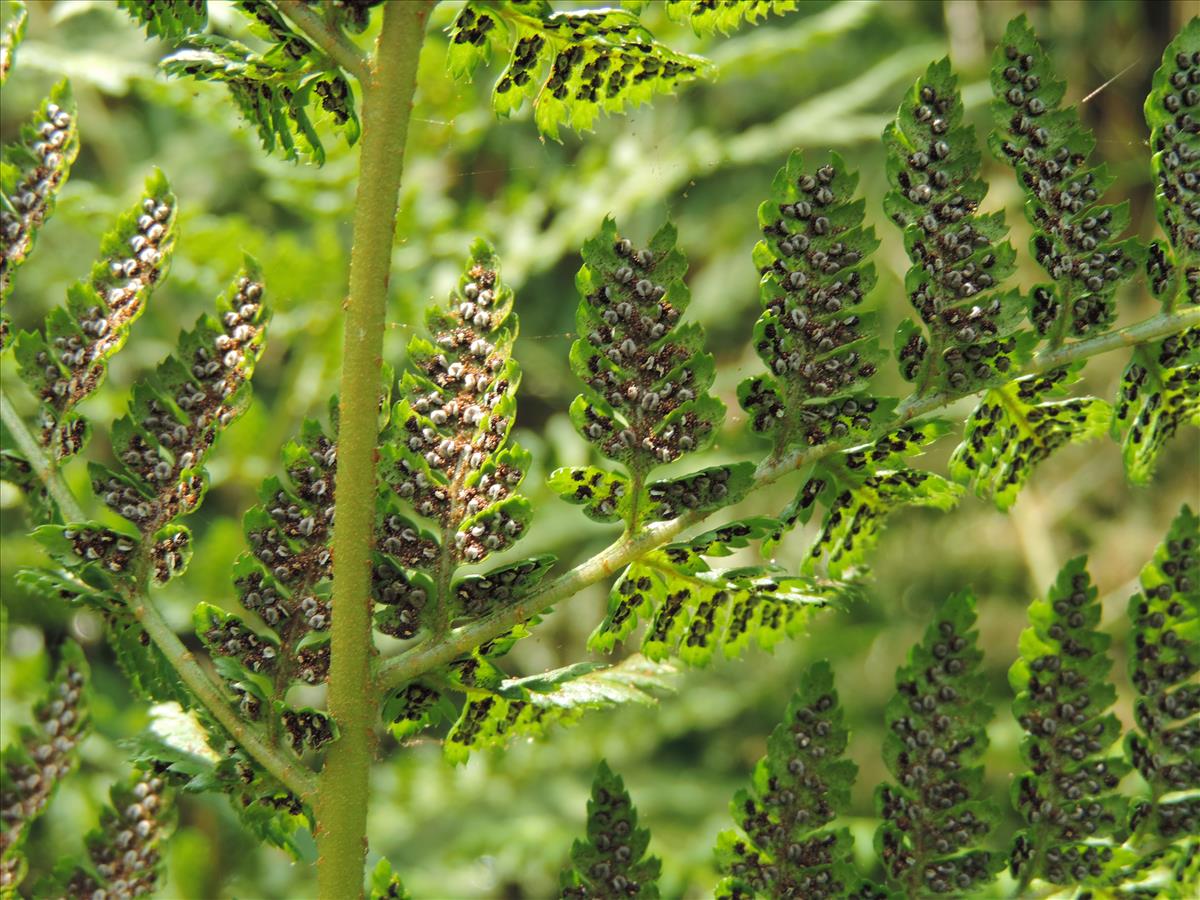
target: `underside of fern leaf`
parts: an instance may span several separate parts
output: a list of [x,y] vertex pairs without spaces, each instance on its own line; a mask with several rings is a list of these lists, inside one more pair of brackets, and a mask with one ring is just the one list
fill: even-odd
[[1018,294],[998,288],[1014,269],[1015,251],[1005,238],[1007,231],[1003,213],[978,213],[988,187],[980,176],[980,158],[973,127],[963,124],[963,102],[948,60],[933,63],[918,81],[883,134],[888,151],[888,176],[893,189],[885,198],[885,211],[904,231],[905,248],[913,264],[905,280],[905,289],[923,324],[903,322],[895,341],[902,375],[922,393],[937,389],[963,393],[1000,381],[1026,356],[1032,342],[1029,335],[1019,331],[1022,308]]
[[947,599],[921,643],[911,650],[907,663],[897,673],[897,693],[887,707],[883,757],[896,782],[881,785],[876,795],[884,822],[877,831],[876,844],[889,877],[911,897],[930,893],[959,895],[990,883],[1001,864],[981,847],[996,815],[984,792],[982,759],[988,743],[986,730],[993,710],[980,698],[986,692],[975,625],[975,600],[969,593],[959,593]]
[[665,8],[669,18],[689,24],[697,34],[709,34],[716,32],[727,34],[738,28],[744,22],[752,25],[772,14],[781,15],[797,9],[798,0],[665,0]]
[[676,86],[708,74],[712,66],[702,58],[676,52],[655,40],[633,13],[618,9],[554,12],[547,0],[503,0],[499,3],[468,0],[449,29],[450,42],[447,63],[452,76],[468,79],[481,64],[488,64],[495,53],[509,58],[492,91],[493,108],[499,116],[508,116],[530,101],[535,123],[542,134],[557,141],[562,125],[577,131],[589,131],[601,113],[618,113],[651,100],[655,95],[672,92]]
[[773,181],[771,198],[759,207],[759,221],[765,238],[754,248],[754,261],[762,273],[761,294],[764,312],[756,324],[754,339],[758,354],[768,366],[769,374],[748,379],[738,389],[740,403],[752,417],[754,430],[771,436],[779,453],[795,444],[815,445],[871,429],[879,403],[861,391],[884,355],[873,337],[878,318],[863,299],[876,282],[874,266],[867,259],[878,245],[872,228],[862,226],[866,202],[852,199],[857,180],[835,153],[827,163],[807,172],[797,150]]
[[[1200,199],[1200,39],[1200,18],[1193,18],[1167,48],[1145,105],[1145,118],[1151,130],[1152,166],[1157,182],[1154,206],[1168,240],[1151,245],[1147,266],[1151,287],[1168,312],[1200,303],[1200,222],[1196,213]],[[1136,349],[1121,379],[1113,425],[1114,436],[1121,440],[1127,476],[1136,484],[1149,482],[1161,449],[1182,425],[1200,426],[1200,329],[1194,329]]]
[[1045,600],[1034,601],[1029,610],[1031,625],[1020,637],[1021,655],[1008,674],[1017,696],[1012,709],[1025,734],[1020,753],[1030,769],[1013,784],[1013,802],[1027,826],[1018,833],[1012,855],[1012,872],[1026,886],[1035,878],[1063,887],[1099,883],[1117,856],[1125,820],[1125,800],[1114,791],[1129,767],[1120,756],[1109,754],[1122,729],[1115,715],[1107,711],[1117,696],[1108,676],[1112,663],[1108,653],[1111,638],[1097,630],[1101,608],[1081,557],[1067,563]]
[[566,900],[585,900],[589,898],[637,898],[641,900],[654,900],[659,897],[657,881],[662,865],[655,856],[645,856],[651,833],[637,825],[637,814],[622,780],[602,761],[597,771],[588,805],[587,840],[575,840],[571,850],[571,867],[561,874],[561,899]]
[[722,832],[717,840],[718,868],[726,875],[715,891],[718,898],[803,897],[818,900],[847,897],[860,886],[853,859],[853,840],[848,830],[826,828],[848,804],[850,792],[858,767],[845,756],[849,737],[828,662],[817,662],[805,672],[781,722],[767,739],[768,754],[757,763],[750,790],[740,790],[730,806],[739,830]]
[[1138,694],[1134,711],[1137,729],[1127,735],[1126,750],[1130,760],[1150,786],[1150,800],[1138,806],[1133,818],[1143,823],[1138,829],[1171,841],[1196,835],[1200,827],[1200,686],[1195,678],[1200,669],[1200,519],[1185,505],[1173,523],[1165,539],[1141,574],[1141,592],[1131,598],[1128,611],[1131,620],[1130,675]]

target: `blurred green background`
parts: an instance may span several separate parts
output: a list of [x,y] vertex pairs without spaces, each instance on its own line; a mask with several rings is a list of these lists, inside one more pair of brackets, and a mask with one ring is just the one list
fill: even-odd
[[[723,437],[699,465],[762,455],[733,397],[736,383],[761,365],[746,343],[757,312],[756,208],[792,147],[818,158],[835,148],[856,168],[880,237],[878,297],[889,329],[907,314],[901,234],[883,217],[884,169],[880,132],[908,86],[932,59],[950,54],[982,142],[988,126],[986,73],[991,49],[1010,17],[1025,11],[1058,60],[1074,102],[1125,71],[1081,108],[1119,182],[1109,198],[1131,200],[1138,235],[1154,234],[1143,98],[1164,46],[1197,4],[1153,2],[843,2],[802,3],[800,11],[725,38],[699,39],[650,3],[645,18],[660,39],[718,62],[718,77],[559,144],[541,141],[529,120],[496,121],[486,101],[494,70],[472,85],[454,83],[444,73],[445,35],[458,4],[437,6],[422,57],[395,250],[385,357],[398,368],[422,306],[446,293],[474,235],[496,243],[523,325],[515,353],[525,369],[517,436],[539,462],[525,483],[538,517],[520,553],[553,552],[571,566],[616,537],[542,488],[545,473],[589,458],[564,413],[578,388],[567,367],[579,245],[610,213],[636,242],[670,216],[691,262],[692,316],[704,323],[719,364],[717,389],[730,408]],[[370,862],[385,853],[416,897],[540,898],[552,895],[572,840],[581,833],[590,778],[601,756],[624,776],[663,863],[664,896],[704,897],[716,881],[710,851],[735,789],[745,783],[804,666],[830,656],[853,731],[850,753],[861,769],[850,814],[863,864],[872,869],[873,787],[882,778],[881,719],[896,667],[942,597],[969,584],[980,596],[980,627],[997,715],[987,762],[989,789],[1003,802],[1019,763],[1006,679],[1027,604],[1074,554],[1089,553],[1118,657],[1119,716],[1131,721],[1124,671],[1124,609],[1138,573],[1182,501],[1195,503],[1200,485],[1196,430],[1175,438],[1151,488],[1130,489],[1113,443],[1068,448],[1041,467],[1007,516],[970,495],[949,515],[914,510],[897,515],[874,558],[872,597],[852,609],[815,618],[810,636],[703,671],[682,673],[659,706],[592,714],[573,728],[451,769],[431,737],[399,749],[390,740],[374,774]],[[330,138],[328,164],[319,170],[265,158],[221,86],[164,80],[154,65],[170,48],[144,38],[109,1],[31,2],[28,34],[4,95],[0,133],[5,142],[55,81],[67,75],[78,97],[83,147],[69,184],[31,262],[21,270],[9,309],[19,327],[32,327],[89,266],[107,222],[133,201],[152,166],[166,171],[181,202],[181,235],[172,270],[86,411],[101,425],[123,410],[131,385],[171,349],[177,332],[208,308],[247,250],[261,260],[275,313],[251,411],[225,435],[209,464],[214,486],[201,512],[189,521],[197,542],[188,575],[171,583],[160,602],[182,632],[197,600],[231,606],[230,565],[242,548],[240,520],[262,478],[280,470],[276,453],[306,415],[321,415],[336,384],[356,154]],[[94,733],[83,746],[83,765],[32,832],[30,884],[63,853],[78,853],[112,782],[128,774],[119,742],[146,724],[147,706],[129,695],[92,615],[46,604],[14,586],[15,570],[41,560],[26,531],[19,491],[0,484],[3,612],[3,742],[25,721],[47,671],[45,648],[68,634],[85,644],[95,672]],[[170,845],[165,897],[293,898],[312,895],[311,870],[249,840],[221,797],[183,797],[179,830]],[[561,606],[506,662],[515,675],[586,659],[585,638],[604,613],[605,593],[599,586]],[[1025,287],[1043,276],[1025,250],[1029,234],[1012,174],[988,159],[989,209],[1007,208]],[[1112,397],[1124,360],[1115,355],[1092,362],[1082,389]],[[1139,283],[1120,295],[1121,325],[1147,316],[1155,306]],[[788,482],[726,514],[775,513],[797,485]],[[242,24],[230,7],[212,1],[215,26],[236,33]],[[777,559],[796,564],[812,530],[791,536]],[[925,460],[941,471],[955,440],[946,439]],[[881,394],[904,391],[889,369],[876,379]],[[1005,848],[1016,824],[1010,812],[992,839]],[[68,478],[87,496],[85,466],[76,460]],[[102,426],[88,454],[108,454]],[[1,374],[18,390],[8,357]]]

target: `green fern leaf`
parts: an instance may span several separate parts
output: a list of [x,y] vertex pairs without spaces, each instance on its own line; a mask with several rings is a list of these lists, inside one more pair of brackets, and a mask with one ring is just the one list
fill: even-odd
[[1173,523],[1165,539],[1141,574],[1141,592],[1131,598],[1128,611],[1131,620],[1130,675],[1138,696],[1135,706],[1137,729],[1126,736],[1126,755],[1150,786],[1151,799],[1135,810],[1134,821],[1145,821],[1141,828],[1170,841],[1200,832],[1200,733],[1196,714],[1200,707],[1200,687],[1195,678],[1200,669],[1200,519],[1185,505]]
[[141,315],[151,292],[165,276],[175,241],[175,200],[162,174],[156,170],[147,180],[144,195],[135,207],[124,214],[101,241],[101,261],[96,263],[89,278],[68,288],[67,305],[54,308],[47,318],[44,332],[21,332],[14,345],[21,376],[42,402],[43,420],[39,440],[60,460],[77,454],[87,440],[87,423],[73,409],[99,386],[107,370],[107,360],[124,345],[133,322]]
[[884,821],[876,835],[877,850],[891,879],[911,896],[964,893],[990,883],[1003,863],[981,847],[997,813],[984,796],[982,759],[988,743],[986,730],[994,711],[980,699],[986,692],[986,679],[980,668],[982,657],[975,629],[975,599],[968,591],[953,595],[943,604],[921,643],[911,649],[907,663],[896,672],[897,691],[887,707],[883,755],[896,783],[885,783],[877,790],[877,803]]
[[85,839],[90,865],[86,868],[77,868],[52,895],[76,897],[115,896],[135,896],[152,893],[159,889],[165,873],[161,849],[174,830],[176,818],[172,792],[162,777],[151,771],[140,773],[131,785],[117,784],[110,790],[110,804],[101,811],[99,828],[89,832]]
[[686,259],[675,246],[675,228],[666,224],[653,237],[648,248],[636,251],[628,240],[618,237],[615,222],[606,218],[599,235],[583,244],[584,265],[575,280],[582,299],[577,311],[577,331],[580,336],[571,348],[571,368],[586,384],[585,392],[572,403],[570,413],[577,430],[606,456],[624,465],[630,477],[600,473],[623,492],[609,513],[623,512],[628,529],[634,529],[655,518],[672,518],[685,506],[711,508],[729,501],[749,485],[749,468],[729,467],[720,476],[712,470],[652,486],[654,497],[644,484],[649,471],[712,443],[724,415],[724,405],[708,392],[714,377],[714,359],[704,351],[704,331],[697,325],[678,325],[691,297],[683,281]]
[[393,872],[390,864],[386,858],[381,858],[372,871],[368,895],[371,900],[411,900],[411,896],[404,887],[399,875]]
[[771,556],[785,532],[812,519],[818,499],[827,509],[822,526],[805,559],[803,571],[813,573],[822,562],[831,577],[839,578],[856,570],[879,540],[886,517],[904,506],[915,505],[947,510],[955,506],[962,491],[959,486],[931,472],[909,468],[904,457],[920,454],[925,446],[947,432],[947,425],[938,421],[926,421],[914,426],[905,426],[871,444],[828,457],[812,468],[796,496],[780,516],[776,527],[763,545],[764,555]]
[[656,41],[632,12],[618,9],[555,13],[545,0],[505,0],[497,3],[468,0],[449,29],[448,69],[457,78],[468,78],[497,53],[510,57],[493,90],[493,107],[498,115],[507,117],[529,101],[538,131],[556,141],[563,126],[579,131],[590,130],[601,113],[618,113],[651,100],[657,94],[673,92],[676,86],[709,74],[712,65],[700,57],[679,53]]
[[885,197],[885,211],[904,232],[905,249],[913,263],[905,280],[905,289],[920,318],[923,328],[907,321],[897,335],[897,353],[903,377],[916,383],[919,393],[941,388],[963,394],[1000,381],[1024,360],[1033,344],[1032,336],[1019,330],[1023,306],[1015,291],[1001,292],[1000,285],[1014,270],[1015,252],[1005,237],[1008,230],[1002,213],[978,213],[988,187],[980,176],[980,156],[973,127],[963,125],[963,102],[947,58],[932,64],[918,80],[883,133],[888,152],[887,172],[893,189]]
[[615,666],[581,663],[533,676],[496,680],[497,670],[487,665],[481,667],[490,671],[483,676],[477,671],[459,682],[466,691],[466,701],[457,720],[446,736],[444,750],[447,760],[456,764],[465,762],[472,751],[490,747],[502,747],[514,739],[542,736],[550,725],[565,725],[574,722],[586,711],[627,703],[654,704],[656,693],[670,688],[667,679],[674,669],[633,655]]
[[[1191,20],[1167,48],[1145,105],[1146,120],[1151,129],[1152,167],[1157,183],[1155,202],[1158,218],[1168,240],[1152,243],[1146,266],[1151,286],[1167,313],[1180,306],[1200,303],[1200,226],[1186,210],[1200,200],[1200,139],[1191,110],[1200,100],[1200,18]],[[1181,425],[1200,425],[1200,329],[1194,329],[1136,349],[1121,379],[1112,434],[1121,441],[1127,476],[1135,485],[1149,482],[1161,449]]]
[[1013,785],[1013,803],[1027,825],[1017,836],[1012,855],[1012,871],[1023,886],[1036,878],[1061,886],[1096,884],[1115,860],[1124,827],[1126,800],[1114,791],[1130,766],[1118,755],[1107,755],[1122,731],[1117,717],[1108,711],[1117,696],[1108,676],[1112,663],[1107,653],[1111,638],[1097,630],[1102,610],[1085,568],[1085,558],[1079,557],[1066,564],[1046,599],[1037,601],[1028,608],[1031,625],[1020,637],[1020,657],[1010,670],[1009,680],[1017,695],[1012,709],[1025,734],[1020,753],[1029,768]]
[[89,669],[81,648],[73,640],[62,643],[59,662],[50,680],[51,692],[34,710],[35,728],[22,727],[15,743],[5,748],[0,761],[0,803],[5,827],[0,839],[0,894],[13,897],[25,874],[26,864],[21,849],[32,823],[46,808],[57,786],[77,766],[76,748],[85,735],[89,723],[86,691]]
[[588,804],[587,839],[575,841],[571,849],[571,867],[561,874],[561,895],[562,900],[583,900],[589,898],[655,900],[660,896],[657,883],[662,864],[657,857],[646,855],[650,834],[647,829],[638,827],[636,810],[621,778],[602,761],[597,770]]
[[4,0],[0,5],[0,76],[0,87],[5,82],[14,62],[17,48],[23,40],[27,18],[26,4],[20,0]]
[[137,24],[145,29],[148,35],[176,43],[194,33],[203,31],[208,23],[207,0],[117,0],[117,5],[124,10]]
[[649,659],[677,658],[692,666],[706,666],[718,650],[727,658],[739,658],[752,642],[768,652],[784,637],[794,637],[804,630],[809,613],[824,608],[846,594],[846,585],[784,574],[774,567],[761,566],[713,570],[702,557],[728,555],[730,546],[744,546],[751,538],[768,533],[770,520],[757,520],[747,524],[738,523],[701,535],[692,541],[668,545],[650,553],[628,567],[611,591],[607,616],[589,638],[589,649],[607,653],[628,638],[643,618],[648,622],[640,648]]
[[[4,248],[0,256],[0,308],[12,292],[15,270],[26,261],[33,248],[39,230],[53,212],[58,192],[66,181],[79,149],[79,142],[75,103],[68,83],[64,80],[54,87],[30,123],[21,127],[19,141],[5,147],[0,162],[0,232],[4,239]],[[0,348],[7,346],[9,331],[7,320],[0,317]]]
[[757,352],[769,369],[769,375],[750,378],[738,387],[739,402],[751,417],[754,430],[772,437],[778,453],[797,443],[815,445],[870,430],[882,405],[860,392],[884,355],[874,339],[878,316],[864,300],[876,282],[875,268],[868,259],[878,245],[872,228],[863,226],[865,201],[852,199],[858,179],[837,154],[813,171],[806,172],[800,152],[795,150],[773,181],[771,197],[759,207],[759,221],[765,238],[754,248],[754,261],[763,274],[760,290],[764,312],[755,326],[754,341]]
[[994,53],[991,77],[995,128],[988,142],[995,156],[1011,164],[1027,197],[1026,214],[1035,230],[1030,250],[1054,281],[1033,290],[1030,318],[1038,333],[1056,347],[1066,339],[1109,328],[1116,316],[1114,294],[1119,285],[1134,274],[1143,253],[1137,239],[1114,240],[1130,223],[1129,205],[1098,206],[1099,197],[1114,181],[1103,166],[1089,168],[1087,161],[1096,143],[1090,131],[1084,128],[1074,107],[1061,107],[1065,89],[1023,14],[1009,23],[1003,40]]
[[741,26],[743,22],[753,25],[772,14],[780,15],[797,10],[799,0],[665,0],[666,12],[671,19],[690,24],[697,35],[717,33],[728,34]]
[[757,762],[750,790],[739,790],[730,807],[739,829],[720,833],[716,849],[719,870],[726,876],[715,891],[718,898],[739,898],[796,896],[821,900],[848,897],[860,880],[853,861],[853,839],[848,830],[826,828],[849,803],[850,790],[857,773],[857,765],[846,757],[848,735],[829,663],[821,660],[808,668],[783,717],[767,741],[767,755]]
[[950,476],[960,484],[972,486],[978,496],[991,499],[1001,511],[1011,507],[1035,466],[1066,445],[1085,442],[1106,434],[1113,412],[1105,401],[1094,398],[1046,399],[1064,396],[1064,388],[1077,378],[1079,366],[1026,377],[987,392],[966,423],[963,442],[956,448],[949,465]]

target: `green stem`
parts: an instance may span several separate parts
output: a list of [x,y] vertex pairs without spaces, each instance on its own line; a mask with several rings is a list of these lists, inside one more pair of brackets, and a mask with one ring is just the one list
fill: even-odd
[[86,522],[86,517],[70,489],[63,480],[58,469],[46,455],[10,402],[6,393],[0,392],[0,416],[21,453],[56,503],[65,522]]
[[[595,583],[608,578],[629,563],[665,543],[714,513],[691,512],[672,521],[650,524],[632,535],[626,534],[600,553],[514,604],[456,630],[442,638],[431,639],[381,664],[377,683],[384,689],[402,685],[437,667],[442,666]],[[1200,307],[1169,314],[1160,314],[1124,329],[1042,351],[1017,377],[1045,372],[1116,349],[1157,340],[1200,325]],[[751,491],[768,486],[789,473],[839,451],[874,440],[911,421],[972,395],[946,391],[923,395],[914,394],[901,403],[890,420],[877,426],[867,438],[859,437],[796,450],[777,459],[773,454],[759,465]]]
[[378,409],[381,392],[382,339],[403,159],[427,14],[432,4],[426,0],[386,3],[375,55],[362,83],[363,132],[353,228],[341,382],[333,548],[333,603],[328,708],[340,735],[327,754],[316,797],[318,894],[322,898],[362,896],[370,770],[373,757],[373,726],[378,715],[371,675],[370,553],[374,542]]
[[[368,62],[356,46],[337,28],[331,25],[329,21],[316,13],[301,0],[279,0],[279,8],[292,22],[339,66],[365,86],[370,77]],[[331,4],[326,10],[332,10]]]

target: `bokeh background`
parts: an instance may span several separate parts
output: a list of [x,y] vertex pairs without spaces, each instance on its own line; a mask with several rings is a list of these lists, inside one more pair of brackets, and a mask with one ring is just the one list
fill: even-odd
[[[991,49],[1010,17],[1025,11],[1057,59],[1074,102],[1123,73],[1081,107],[1117,180],[1110,199],[1131,199],[1136,234],[1155,234],[1142,102],[1164,46],[1198,4],[1104,0],[1041,3],[843,0],[802,3],[799,11],[727,37],[699,39],[650,3],[644,19],[671,46],[706,54],[719,64],[719,77],[557,144],[540,140],[527,116],[497,122],[487,103],[493,70],[472,85],[452,82],[444,72],[445,35],[458,4],[437,6],[422,55],[394,259],[385,356],[397,368],[423,305],[444,297],[474,236],[495,242],[516,292],[522,332],[515,351],[524,368],[517,437],[538,460],[525,484],[538,518],[521,552],[553,552],[571,566],[616,537],[543,488],[545,472],[589,459],[564,414],[578,387],[568,369],[579,244],[611,213],[636,242],[671,217],[690,260],[691,315],[704,324],[719,365],[717,389],[729,407],[725,431],[703,464],[761,456],[733,396],[737,382],[761,366],[747,342],[757,311],[756,208],[791,148],[817,159],[834,148],[856,168],[880,237],[878,297],[888,329],[906,315],[901,234],[881,214],[886,185],[880,132],[908,86],[930,61],[949,53],[982,142],[989,125],[987,71]],[[387,854],[417,898],[540,898],[552,895],[572,840],[581,833],[590,778],[601,756],[624,776],[663,863],[665,897],[704,897],[716,881],[711,849],[735,790],[746,781],[806,664],[831,657],[853,733],[849,752],[861,769],[848,818],[863,865],[873,870],[874,787],[881,779],[882,714],[896,667],[942,597],[970,585],[980,597],[980,628],[996,715],[987,760],[988,788],[1003,804],[1019,762],[1006,677],[1027,606],[1069,557],[1087,552],[1115,644],[1122,720],[1131,721],[1124,665],[1125,605],[1140,569],[1182,502],[1196,502],[1200,481],[1196,430],[1176,437],[1152,486],[1134,490],[1124,481],[1118,447],[1108,442],[1066,449],[1040,468],[1008,515],[969,495],[951,514],[911,511],[896,515],[874,559],[870,597],[850,609],[818,616],[808,636],[704,671],[682,672],[659,706],[589,714],[579,725],[452,769],[432,737],[390,751],[374,770],[370,861]],[[215,488],[190,524],[197,538],[194,563],[160,601],[182,632],[197,600],[231,606],[230,565],[243,548],[240,521],[263,477],[280,471],[276,451],[309,415],[322,415],[336,382],[357,153],[331,140],[322,170],[266,158],[220,86],[166,80],[155,67],[169,47],[148,40],[105,0],[31,2],[29,30],[3,98],[0,135],[6,142],[56,79],[70,77],[79,105],[83,148],[68,185],[8,308],[19,326],[32,327],[89,266],[107,223],[134,199],[152,166],[165,169],[181,202],[181,236],[172,268],[87,411],[100,424],[123,411],[131,385],[169,351],[179,330],[208,308],[247,250],[261,259],[275,313],[250,412],[224,436],[209,465]],[[19,491],[0,484],[3,742],[26,720],[47,672],[46,648],[68,634],[85,644],[95,674],[94,733],[83,746],[83,765],[36,826],[29,847],[33,882],[61,853],[78,853],[112,782],[128,775],[120,741],[147,724],[147,706],[129,695],[93,615],[47,604],[15,586],[14,572],[41,559],[26,531]],[[183,797],[163,897],[295,898],[312,895],[311,871],[272,849],[255,847],[221,797]],[[507,661],[514,675],[584,660],[586,636],[604,615],[605,591],[598,586],[564,604]],[[984,153],[991,187],[986,208],[1007,208],[1025,287],[1039,278],[1015,180]],[[1112,397],[1124,361],[1115,355],[1092,362],[1082,389]],[[1120,294],[1121,325],[1147,316],[1155,306],[1139,283]],[[727,514],[776,513],[797,484],[788,482]],[[777,554],[780,563],[798,563],[812,531],[794,534]],[[214,26],[236,34],[242,23],[229,7],[212,1]],[[941,472],[955,439],[936,445],[925,462]],[[896,374],[885,368],[876,381],[881,394],[904,391]],[[1006,848],[1017,822],[1009,811],[992,841]],[[87,496],[85,467],[76,461],[69,479]],[[101,426],[89,454],[108,453]],[[10,358],[3,379],[18,392]]]

